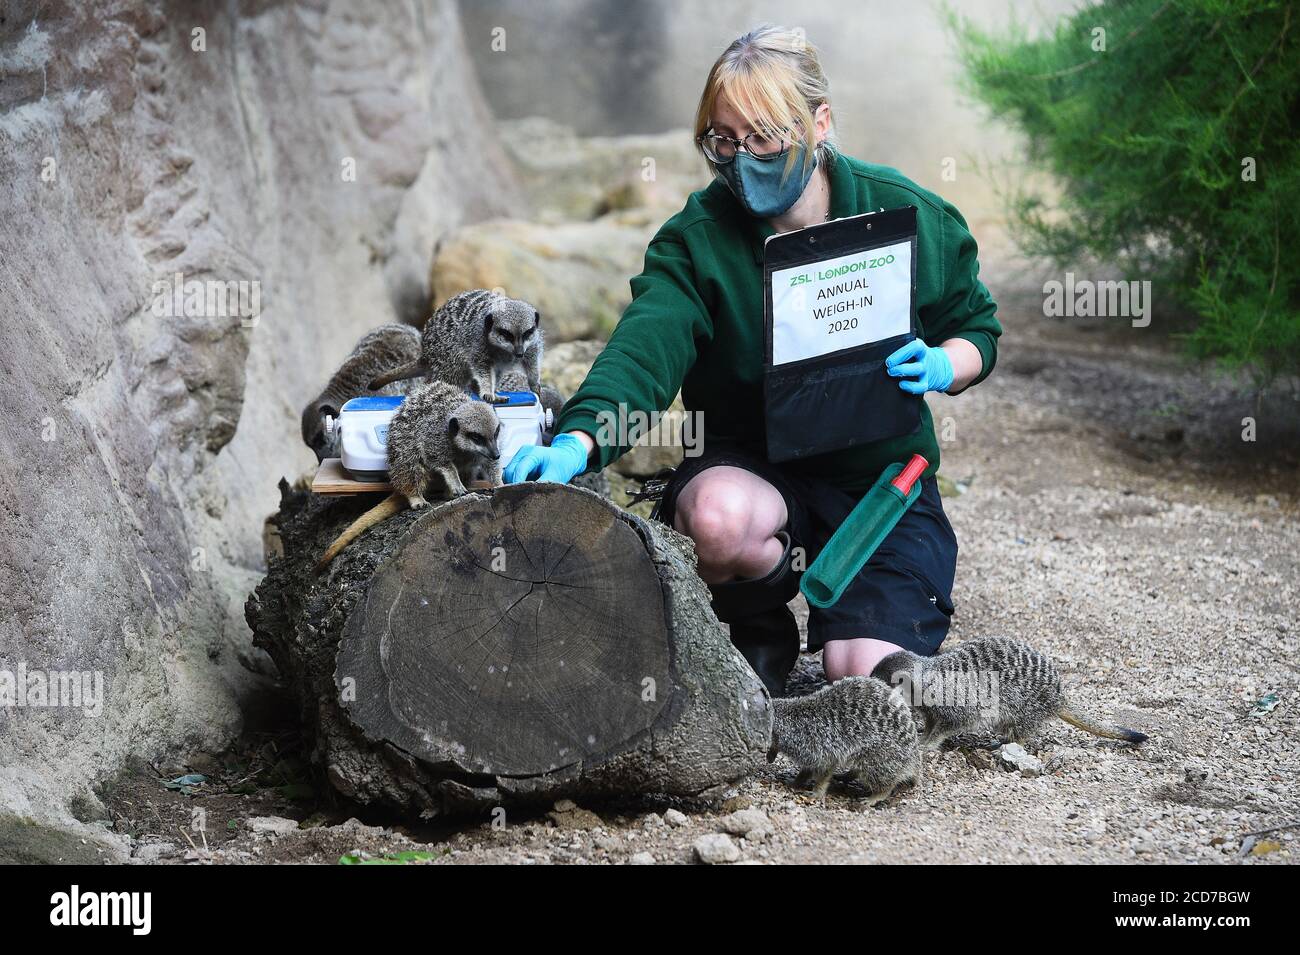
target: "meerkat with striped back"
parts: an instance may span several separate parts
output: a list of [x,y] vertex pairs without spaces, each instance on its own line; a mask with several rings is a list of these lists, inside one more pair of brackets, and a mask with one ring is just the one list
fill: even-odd
[[902,650],[887,657],[873,670],[873,677],[897,688],[914,709],[922,727],[922,743],[928,748],[937,748],[947,738],[961,734],[991,733],[1008,741],[1023,742],[1045,721],[1055,716],[1092,735],[1138,744],[1149,738],[1144,734],[1098,717],[1068,698],[1058,670],[1048,657],[1021,642],[1005,638],[986,638],[971,641],[929,658]]
[[418,361],[421,345],[420,331],[413,326],[391,323],[370,330],[357,342],[352,351],[330,378],[324,389],[304,407],[301,417],[301,432],[304,443],[314,452],[319,462],[331,455],[332,447],[325,430],[325,417],[337,418],[343,405],[352,398],[374,395],[404,395],[424,384],[420,377],[383,384],[374,390],[369,386],[376,377]]
[[789,756],[800,770],[799,783],[813,786],[813,793],[824,803],[831,779],[837,771],[848,770],[867,791],[868,804],[874,804],[888,797],[902,783],[920,784],[921,756],[914,717],[899,693],[870,677],[846,677],[804,697],[773,699],[774,722],[770,761],[778,751]]
[[370,385],[375,388],[403,379],[418,376],[440,381],[485,397],[495,395],[499,388],[498,379],[512,371],[521,372],[531,391],[541,392],[540,371],[544,344],[539,312],[530,304],[486,289],[474,289],[454,295],[431,315],[422,330],[420,358],[375,378]]

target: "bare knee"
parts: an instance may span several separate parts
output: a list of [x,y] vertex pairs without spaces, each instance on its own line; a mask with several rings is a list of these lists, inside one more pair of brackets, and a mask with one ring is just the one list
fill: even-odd
[[856,638],[828,641],[823,650],[823,668],[827,681],[832,682],[851,676],[869,676],[884,658],[904,648],[890,642],[868,638]]
[[694,540],[702,578],[708,583],[720,583],[740,577],[760,576],[771,569],[780,558],[782,546],[773,536],[777,526],[742,483],[723,476],[714,477],[706,472],[689,483],[678,502],[674,523],[676,528]]
[[708,485],[699,489],[687,506],[678,508],[676,523],[679,530],[692,538],[701,567],[720,572],[728,570],[741,563],[751,545],[747,502],[740,490],[723,481],[711,481]]

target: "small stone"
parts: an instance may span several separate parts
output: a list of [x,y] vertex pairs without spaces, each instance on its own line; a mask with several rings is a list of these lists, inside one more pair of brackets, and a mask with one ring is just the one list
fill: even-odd
[[966,761],[973,769],[984,771],[993,769],[992,759],[987,750],[980,749],[966,751]]
[[635,853],[629,857],[628,864],[633,865],[654,865],[658,862],[650,852],[643,851]]
[[385,830],[381,827],[371,826],[367,825],[355,817],[351,817],[334,828],[339,831],[345,831],[351,833],[378,836],[385,834]]
[[997,752],[998,757],[1003,766],[1009,770],[1014,771],[1019,770],[1024,777],[1032,777],[1040,775],[1043,770],[1043,764],[1038,758],[1028,753],[1019,743],[1008,743],[1000,746]]
[[253,834],[283,835],[288,833],[297,831],[299,827],[297,821],[292,819],[274,816],[266,816],[262,817],[250,817],[247,821],[247,827]]
[[676,809],[669,809],[663,813],[663,821],[668,825],[675,828],[683,827],[688,824],[689,820],[685,814]]
[[739,835],[749,839],[761,841],[766,839],[773,834],[772,822],[764,811],[750,808],[734,812],[720,820],[722,830],[733,835]]
[[622,842],[617,836],[607,833],[602,833],[593,837],[593,843],[597,848],[605,850],[607,852],[612,852],[622,848]]
[[730,797],[725,800],[720,807],[723,812],[730,813],[749,808],[752,806],[752,802],[748,797],[737,794]]
[[142,844],[135,850],[134,855],[135,860],[142,863],[154,864],[164,859],[175,858],[181,854],[181,850],[174,844],[159,842]]
[[701,863],[710,865],[737,862],[740,858],[741,854],[739,849],[730,836],[720,833],[715,833],[702,836],[693,843],[693,850],[696,857]]
[[[596,828],[602,826],[602,821],[596,813],[578,806],[570,800],[560,800],[555,804],[556,808],[547,813],[547,817],[560,829],[567,830],[583,830]],[[559,808],[565,805],[569,808]]]

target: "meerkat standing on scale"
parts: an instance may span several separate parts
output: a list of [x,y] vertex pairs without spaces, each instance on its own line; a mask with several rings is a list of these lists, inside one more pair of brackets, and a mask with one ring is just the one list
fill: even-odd
[[353,522],[329,547],[316,566],[321,572],[344,547],[366,530],[407,508],[423,507],[427,503],[425,496],[435,479],[452,498],[467,493],[466,483],[485,482],[495,487],[501,484],[497,439],[502,425],[490,404],[471,397],[452,385],[434,380],[408,395],[392,419],[388,435],[389,475],[394,491],[389,497]]
[[374,379],[370,387],[378,388],[395,381],[418,376],[444,382],[486,397],[495,396],[500,377],[512,370],[520,372],[534,393],[541,392],[540,374],[543,346],[539,312],[530,304],[489,290],[477,289],[456,294],[445,303],[427,320],[422,334],[420,358]]

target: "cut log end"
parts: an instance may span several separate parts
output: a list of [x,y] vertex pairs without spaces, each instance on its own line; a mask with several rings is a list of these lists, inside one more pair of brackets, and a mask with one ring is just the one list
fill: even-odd
[[[355,691],[355,700],[345,705],[351,719],[369,738],[390,741],[421,760],[465,773],[522,776],[551,772],[631,746],[651,732],[673,690],[663,592],[654,564],[634,530],[594,496],[578,497],[541,485],[511,487],[426,516],[412,528],[410,538],[375,574],[367,597],[350,618],[338,660],[338,685]],[[556,501],[562,499],[563,522],[556,522]]]

